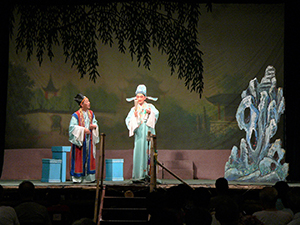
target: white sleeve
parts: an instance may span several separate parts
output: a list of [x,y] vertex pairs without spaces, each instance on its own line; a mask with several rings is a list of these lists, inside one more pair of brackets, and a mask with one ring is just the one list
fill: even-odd
[[93,157],[96,158],[96,145],[99,141],[99,131],[98,124],[95,130],[94,128],[92,131],[93,139],[93,144],[92,142],[93,146]]
[[133,115],[130,119],[129,124],[129,137],[133,136],[134,134],[135,129],[138,128],[139,124],[138,126],[137,118],[134,116]]
[[78,125],[75,125],[74,127],[74,131],[73,129],[72,133],[74,136],[76,140],[76,142],[80,144],[79,147],[81,147],[83,143],[84,139],[84,131],[85,127],[82,127]]
[[127,116],[125,120],[125,123],[129,131],[129,137],[133,136],[134,134],[135,129],[139,127],[137,119],[134,115],[135,108],[133,107],[132,107]]
[[155,113],[151,111],[151,114],[150,112],[149,117],[147,121],[146,125],[154,129],[155,128],[156,120]]

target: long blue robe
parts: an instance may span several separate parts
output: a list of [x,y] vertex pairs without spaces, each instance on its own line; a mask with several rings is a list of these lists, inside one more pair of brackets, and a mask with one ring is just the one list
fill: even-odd
[[69,141],[72,143],[71,154],[70,172],[73,182],[79,178],[82,178],[78,180],[86,179],[87,181],[95,179],[96,163],[95,158],[95,154],[96,148],[95,144],[99,142],[98,127],[95,131],[90,130],[91,134],[90,135],[84,134],[84,128],[89,128],[90,124],[94,124],[98,126],[98,124],[94,114],[90,109],[87,113],[81,110],[77,110],[72,116],[69,127]]
[[[127,127],[130,132],[129,136],[131,136],[133,131],[134,139],[133,162],[132,180],[141,180],[145,179],[145,178],[148,173],[148,150],[149,148],[147,139],[148,131],[155,135],[155,125],[157,121],[159,116],[159,112],[154,105],[144,102],[142,106],[138,105],[137,109],[138,113],[138,117],[134,117],[135,107],[132,107],[125,120]],[[150,109],[148,108],[152,109],[150,114],[146,114],[146,109]]]

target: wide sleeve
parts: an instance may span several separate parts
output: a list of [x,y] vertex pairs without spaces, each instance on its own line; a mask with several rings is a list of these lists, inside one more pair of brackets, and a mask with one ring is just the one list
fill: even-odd
[[69,141],[73,144],[79,146],[77,147],[81,147],[83,143],[84,137],[84,130],[85,128],[78,125],[78,121],[73,115],[70,121],[69,128]]
[[95,130],[94,128],[92,131],[93,137],[93,143],[95,144],[99,143],[99,126],[97,121],[94,115],[93,117],[92,124],[96,125],[97,126]]
[[137,119],[134,115],[134,109],[135,111],[134,107],[132,107],[125,120],[126,125],[129,131],[129,137],[133,136],[134,134],[135,129],[139,127]]
[[151,112],[147,121],[146,125],[154,129],[155,127],[155,125],[159,117],[159,112],[154,105],[150,104],[149,105],[149,106],[151,110]]

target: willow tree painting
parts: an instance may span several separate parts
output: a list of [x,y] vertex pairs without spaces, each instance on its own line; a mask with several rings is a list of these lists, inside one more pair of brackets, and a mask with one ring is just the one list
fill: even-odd
[[[203,75],[202,54],[197,37],[197,27],[200,15],[200,5],[196,3],[168,2],[155,1],[105,2],[96,1],[88,4],[78,4],[73,3],[69,5],[61,4],[36,5],[24,4],[15,5],[11,10],[17,10],[18,19],[11,14],[11,28],[18,26],[16,38],[17,52],[26,51],[28,61],[35,57],[41,65],[45,57],[52,59],[55,55],[53,51],[53,46],[61,46],[66,61],[71,61],[72,66],[76,67],[81,77],[89,76],[90,80],[94,81],[101,76],[96,68],[99,66],[98,57],[101,53],[97,47],[97,41],[110,46],[117,45],[120,53],[130,53],[132,60],[136,60],[137,65],[150,69],[151,65],[151,47],[157,48],[159,52],[167,55],[171,75],[177,74],[178,78],[184,80],[186,86],[190,91],[199,93],[200,97],[203,91]],[[206,5],[207,10],[211,10],[211,4]]]

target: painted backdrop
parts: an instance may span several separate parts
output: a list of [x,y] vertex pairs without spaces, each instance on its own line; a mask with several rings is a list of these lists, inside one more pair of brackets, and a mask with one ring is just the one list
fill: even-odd
[[[106,133],[106,149],[128,149],[133,148],[133,139],[128,137],[128,131],[124,122],[126,116],[129,110],[133,105],[125,101],[125,97],[132,97],[138,84],[144,83],[148,89],[148,95],[160,98],[154,103],[161,113],[157,125],[157,143],[159,149],[231,149],[233,145],[238,145],[241,138],[245,136],[244,132],[240,131],[236,122],[235,115],[238,106],[241,100],[240,94],[247,87],[250,80],[256,77],[259,81],[264,75],[265,68],[270,64],[276,68],[277,87],[283,87],[284,49],[284,4],[213,4],[213,12],[207,12],[204,4],[202,8],[202,15],[199,22],[198,35],[200,43],[200,48],[203,53],[204,77],[204,91],[201,100],[198,94],[191,93],[186,88],[183,81],[177,79],[176,75],[170,77],[170,70],[165,56],[153,51],[150,70],[138,66],[136,62],[131,60],[130,54],[120,54],[117,48],[105,46],[99,43],[98,48],[103,52],[99,56],[99,73],[103,75],[94,83],[87,78],[81,79],[75,68],[71,67],[70,63],[65,63],[61,50],[57,48],[52,62],[45,58],[40,67],[34,58],[27,62],[25,53],[16,54],[14,41],[10,40],[9,71],[5,145],[7,149],[18,148],[48,148],[59,145],[69,145],[68,138],[68,127],[71,115],[78,107],[73,98],[79,91],[90,98],[91,106],[100,125],[100,132]],[[275,138],[284,139],[283,119]]]

